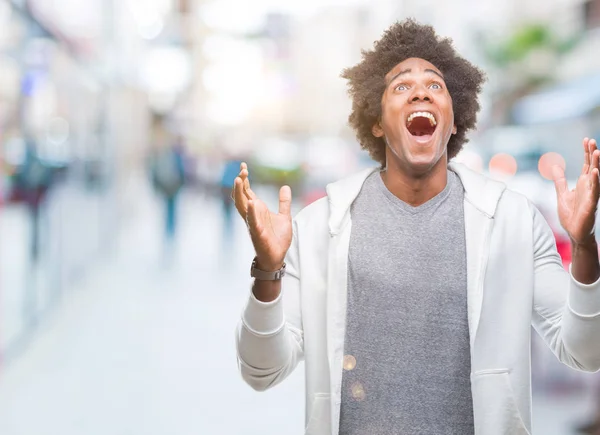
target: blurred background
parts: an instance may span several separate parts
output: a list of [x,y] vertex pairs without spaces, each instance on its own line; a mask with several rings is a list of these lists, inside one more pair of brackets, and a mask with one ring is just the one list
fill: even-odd
[[[0,0],[0,433],[4,435],[73,434],[302,434],[304,407],[302,367],[274,391],[258,394],[242,383],[235,361],[234,331],[250,288],[249,267],[254,254],[243,223],[236,215],[228,196],[241,160],[249,162],[251,179],[262,199],[276,208],[278,187],[284,183],[292,185],[295,212],[323,195],[325,184],[374,163],[362,152],[346,122],[351,106],[340,71],[360,61],[360,50],[370,48],[392,22],[409,17],[434,25],[441,35],[452,37],[459,52],[488,73],[478,130],[458,159],[526,194],[542,211],[552,226],[566,268],[570,260],[569,244],[556,219],[556,200],[548,169],[556,162],[565,165],[568,179],[575,180],[583,162],[582,137],[600,137],[600,0],[369,0],[85,0]],[[534,434],[552,435],[592,433],[600,410],[600,375],[582,374],[562,367],[533,334]]]

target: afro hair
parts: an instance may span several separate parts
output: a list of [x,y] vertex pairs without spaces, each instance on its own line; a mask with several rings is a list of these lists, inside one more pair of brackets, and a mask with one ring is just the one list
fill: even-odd
[[475,127],[480,106],[478,99],[485,77],[482,71],[457,54],[450,38],[439,38],[432,26],[419,24],[411,18],[402,22],[398,22],[391,26],[374,45],[373,50],[363,50],[361,63],[342,71],[342,77],[348,80],[349,94],[352,100],[352,109],[349,119],[349,124],[355,131],[361,147],[369,152],[371,158],[386,167],[386,146],[383,138],[375,137],[372,133],[372,126],[381,119],[382,112],[381,102],[385,87],[385,75],[397,65],[408,58],[421,58],[436,66],[444,76],[447,88],[451,96],[457,132],[450,139],[447,145],[448,159],[455,157],[467,141],[466,133]]

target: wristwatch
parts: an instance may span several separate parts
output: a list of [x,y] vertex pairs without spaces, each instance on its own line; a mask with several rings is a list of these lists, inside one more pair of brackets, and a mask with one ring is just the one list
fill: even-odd
[[250,274],[252,275],[250,276],[260,280],[271,281],[280,280],[285,274],[286,265],[284,261],[282,267],[278,270],[271,272],[261,270],[256,267],[257,258],[255,257],[252,263]]

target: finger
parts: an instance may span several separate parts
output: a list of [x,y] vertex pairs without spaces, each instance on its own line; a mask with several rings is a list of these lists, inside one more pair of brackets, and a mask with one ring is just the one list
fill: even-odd
[[263,226],[259,218],[257,209],[256,204],[253,200],[248,201],[248,205],[247,222],[248,228],[252,236],[256,236],[261,234],[263,230]]
[[593,152],[591,160],[590,171],[593,171],[593,169],[598,169],[599,166],[600,150],[595,149]]
[[589,142],[588,138],[584,138],[583,142],[584,152],[584,164],[582,170],[582,174],[586,174],[589,172],[590,164],[590,160]]
[[595,139],[591,139],[585,138],[588,142],[588,148],[590,152],[590,173],[594,168],[598,168],[598,163],[596,160],[596,164],[594,167],[594,158],[598,159],[597,153],[600,153],[600,151],[598,151],[598,146]]
[[595,200],[596,201],[598,201],[598,199],[600,192],[600,171],[598,168],[594,168],[591,172],[592,177],[591,184],[592,193]]
[[245,219],[247,218],[248,201],[247,197],[243,194],[243,183],[240,177],[236,177],[234,184],[234,200],[235,206],[239,213],[242,218]]
[[256,195],[250,187],[248,183],[247,185],[244,186],[244,192],[248,200],[253,200],[257,199],[257,197]]
[[286,215],[291,215],[291,199],[292,201],[291,188],[288,186],[284,186],[280,188],[279,197],[279,213]]
[[249,173],[247,165],[244,161],[240,165],[240,171],[238,175],[242,180],[244,183],[245,185],[247,178],[248,180]]
[[588,147],[590,151],[590,155],[591,154],[597,150],[597,143],[595,139],[589,139],[588,142]]
[[589,170],[590,172],[593,168],[593,155],[597,148],[596,146],[596,142],[592,143],[589,138],[585,138],[588,144],[588,152],[590,157],[590,161]]
[[564,170],[558,165],[554,165],[552,168],[552,175],[557,195],[560,198],[568,189],[567,181],[565,177]]
[[249,178],[249,173],[247,169],[242,170],[243,175],[242,179],[243,181],[243,190],[244,194],[248,200],[253,200],[257,198],[257,197],[253,191],[250,186]]
[[242,193],[246,196],[247,199],[255,199],[248,195],[247,190],[249,187],[249,183],[248,179],[249,173],[245,163],[242,163],[240,167],[241,168],[238,176],[242,181],[242,185],[241,189]]

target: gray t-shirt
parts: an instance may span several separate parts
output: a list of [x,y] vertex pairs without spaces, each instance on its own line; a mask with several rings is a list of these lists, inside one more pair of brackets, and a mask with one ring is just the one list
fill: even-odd
[[470,351],[467,315],[467,285],[463,187],[457,175],[449,170],[447,186],[440,194],[418,207],[413,207],[397,198],[387,189],[378,171],[368,178],[351,209],[352,221],[348,269],[348,296],[340,424],[340,435],[394,435],[399,434],[422,435],[466,435],[474,433],[470,372]]

